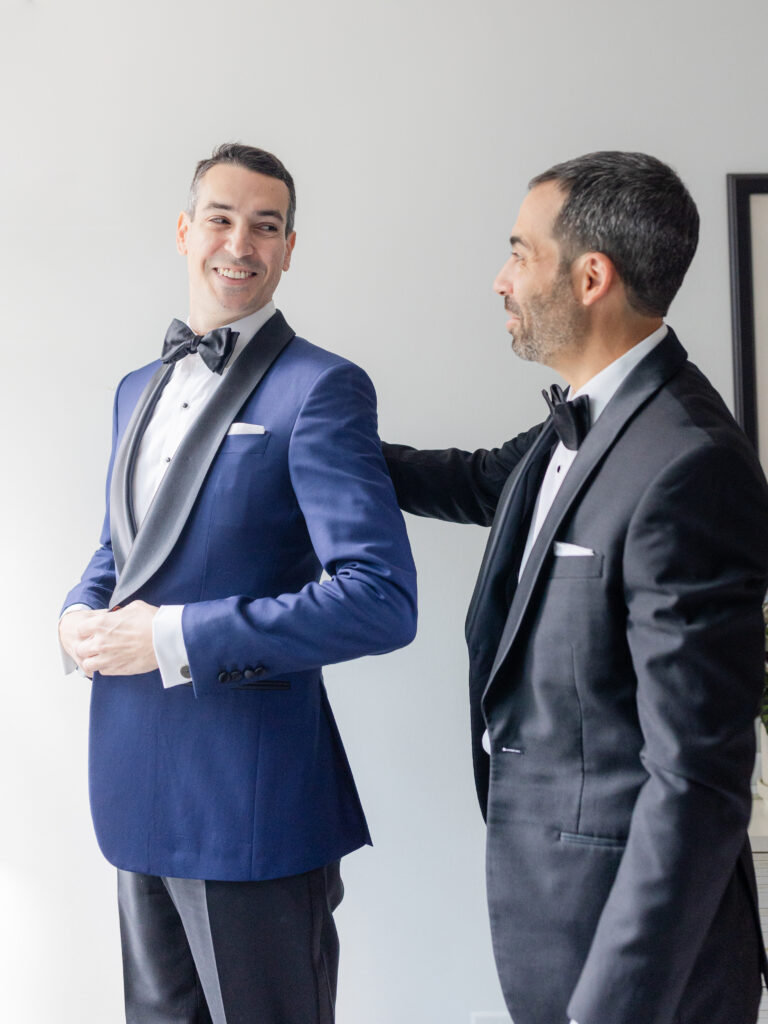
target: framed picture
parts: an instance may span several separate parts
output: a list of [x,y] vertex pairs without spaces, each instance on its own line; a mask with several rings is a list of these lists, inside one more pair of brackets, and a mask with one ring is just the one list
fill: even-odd
[[[729,222],[734,376],[734,411],[737,419],[757,451],[764,469],[768,474],[768,174],[732,174],[727,176]],[[753,781],[756,795],[762,798],[754,802],[750,833],[753,849],[768,854],[768,735],[757,718],[759,760]]]
[[728,174],[727,180],[729,220],[734,376],[734,410],[737,419],[758,452],[764,469],[768,474],[768,174]]

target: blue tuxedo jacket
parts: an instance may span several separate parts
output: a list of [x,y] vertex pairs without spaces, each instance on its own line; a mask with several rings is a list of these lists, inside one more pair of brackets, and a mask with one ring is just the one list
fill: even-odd
[[[66,601],[101,608],[139,598],[154,604],[184,604],[183,627],[192,685],[164,689],[158,672],[124,677],[93,677],[90,731],[90,797],[96,833],[104,855],[119,868],[159,875],[243,881],[286,876],[324,865],[371,841],[365,819],[322,681],[321,665],[398,648],[413,639],[416,616],[415,573],[401,515],[379,447],[374,391],[366,375],[356,366],[297,337],[278,312],[246,347],[178,451],[137,535],[132,528],[130,506],[131,462],[167,370],[157,362],[127,375],[117,389],[105,521],[101,544]],[[256,387],[254,372],[261,350],[275,344],[286,345]],[[266,433],[226,435],[233,420],[262,424]]]

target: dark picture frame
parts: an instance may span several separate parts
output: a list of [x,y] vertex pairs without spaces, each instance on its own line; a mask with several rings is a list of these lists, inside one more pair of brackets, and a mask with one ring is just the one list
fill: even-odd
[[[755,287],[753,254],[752,195],[768,194],[768,174],[727,174],[728,203],[734,382],[734,407],[735,417],[759,453],[758,411],[761,397],[768,411],[768,390],[761,396],[757,360],[757,330],[755,314]],[[762,453],[763,466],[768,465],[768,450]]]

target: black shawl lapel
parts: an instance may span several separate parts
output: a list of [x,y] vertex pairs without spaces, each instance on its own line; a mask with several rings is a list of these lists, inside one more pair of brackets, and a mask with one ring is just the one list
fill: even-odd
[[[169,555],[185,524],[215,455],[235,416],[279,354],[296,334],[277,311],[245,347],[200,415],[183,439],[156,493],[144,520],[130,547],[110,603],[110,608],[134,594],[160,567]],[[146,391],[156,386],[154,377]],[[145,405],[146,392],[138,404]],[[130,480],[122,487],[130,489]]]
[[[525,539],[520,539],[520,524],[526,521],[527,513],[534,504],[540,481],[556,439],[551,417],[543,424],[541,432],[521,462],[509,476],[501,493],[466,619],[465,633],[471,656],[476,656],[481,648],[487,651],[489,642],[495,650],[506,616],[507,603],[502,595],[509,592],[510,577],[515,575]],[[494,620],[498,620],[498,629],[494,629]]]
[[117,451],[113,467],[110,490],[110,529],[114,560],[118,576],[121,572],[136,535],[136,530],[132,504],[132,488],[133,468],[141,439],[161,394],[172,372],[172,367],[161,364],[146,386],[137,403]]
[[643,359],[622,384],[584,440],[572,465],[541,528],[515,592],[485,690],[486,697],[496,673],[510,651],[542,570],[545,565],[563,518],[588,484],[596,468],[619,437],[626,424],[636,413],[685,363],[688,355],[670,328],[667,336]]

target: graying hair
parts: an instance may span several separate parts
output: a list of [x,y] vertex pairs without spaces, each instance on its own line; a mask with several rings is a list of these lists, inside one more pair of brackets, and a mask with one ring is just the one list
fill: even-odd
[[601,252],[611,259],[625,287],[629,304],[638,312],[647,316],[664,316],[683,280],[697,247],[699,227],[699,216],[695,203],[677,174],[660,160],[643,153],[605,151],[588,154],[554,166],[531,180],[529,187],[553,181],[566,196],[554,225],[554,236],[562,243],[564,260],[568,265],[580,254],[591,251]]

